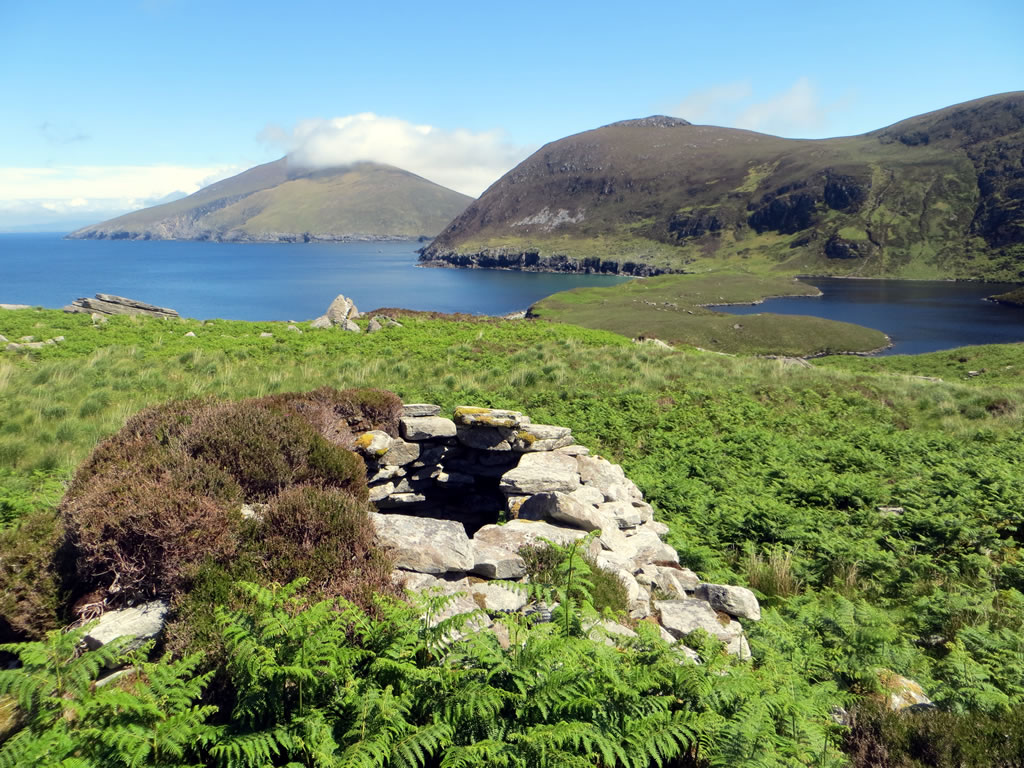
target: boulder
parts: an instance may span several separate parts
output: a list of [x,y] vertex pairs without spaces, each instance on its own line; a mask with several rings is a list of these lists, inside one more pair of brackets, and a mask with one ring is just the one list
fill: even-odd
[[380,482],[386,480],[391,480],[397,477],[404,477],[406,472],[403,468],[395,465],[384,465],[376,464],[376,469],[370,471],[374,472],[367,478],[367,482],[371,484]]
[[609,646],[614,646],[622,642],[622,638],[633,638],[637,637],[637,633],[627,627],[607,619],[605,619],[587,626],[583,626],[589,637],[593,642],[603,642]]
[[584,446],[576,444],[572,444],[560,448],[554,449],[566,455],[574,456],[589,455],[590,453],[589,449]]
[[582,504],[570,494],[555,492],[542,492],[530,496],[519,509],[519,518],[531,520],[544,520],[549,519],[588,531],[608,528],[615,525],[615,521],[594,507]]
[[78,298],[62,309],[69,313],[89,313],[94,316],[98,315],[102,317],[113,315],[143,315],[155,317],[174,318],[180,317],[176,310],[150,304],[132,299],[108,294],[97,293],[94,298]]
[[400,421],[401,434],[406,440],[419,442],[426,440],[456,436],[456,425],[452,420],[437,416],[425,416],[423,417],[402,417]]
[[89,649],[94,650],[107,644],[119,637],[135,636],[126,649],[132,650],[141,646],[144,642],[157,636],[162,631],[170,608],[168,603],[158,600],[137,606],[105,612],[98,621],[86,634],[83,639]]
[[445,594],[468,593],[470,586],[468,578],[464,576],[443,574],[437,575],[399,570],[394,570],[391,575],[392,581],[396,584],[401,584],[405,589],[417,592],[428,591],[433,591]]
[[527,495],[506,495],[506,509],[510,519],[515,519],[519,517],[519,513],[523,504],[531,497]]
[[634,528],[643,523],[641,512],[630,503],[626,501],[614,501],[600,504],[596,508],[598,512],[610,519],[621,529]]
[[925,694],[921,685],[913,680],[898,674],[888,669],[882,669],[878,671],[879,682],[883,693],[885,706],[892,711],[898,711],[912,707],[932,704],[931,699]]
[[350,332],[360,333],[361,329],[359,325],[350,319],[351,320],[346,320],[339,326],[342,330]]
[[752,591],[744,587],[704,583],[700,583],[695,590],[695,597],[707,601],[715,610],[724,612],[736,617],[746,618],[757,621],[762,617],[758,601]]
[[439,520],[394,514],[371,513],[379,544],[394,549],[395,565],[399,569],[431,574],[441,574],[451,572],[468,572],[474,567],[475,561],[472,545],[461,523],[449,520]]
[[671,529],[663,522],[651,520],[646,524],[649,530],[660,536],[664,536],[668,534]]
[[514,433],[512,444],[513,449],[520,452],[550,451],[570,445],[574,442],[569,428],[558,426],[530,424],[522,424]]
[[524,559],[514,552],[498,547],[489,545],[474,537],[473,541],[474,563],[471,572],[487,579],[516,580],[526,575],[526,567]]
[[382,465],[404,466],[416,461],[419,457],[421,452],[421,446],[417,443],[405,441],[399,438],[393,440],[388,452],[383,455],[379,460]]
[[500,585],[485,582],[471,585],[470,592],[477,605],[489,613],[498,612],[514,612],[519,610],[527,604],[527,598],[524,592]]
[[499,428],[474,426],[470,427],[457,425],[457,436],[460,443],[466,446],[477,450],[496,451],[510,451],[512,448],[509,438],[514,433],[510,430]]
[[314,329],[325,329],[333,327],[333,324],[328,317],[324,315],[316,318],[310,322],[310,327]]
[[679,556],[675,549],[662,541],[657,535],[651,531],[641,528],[636,534],[628,539],[631,552],[630,557],[636,569],[650,563],[667,562],[679,563]]
[[602,458],[583,455],[576,457],[579,472],[582,484],[598,488],[608,500],[616,500],[608,494],[613,485],[624,482],[626,478],[621,466],[614,464]]
[[439,416],[441,409],[439,405],[422,403],[406,404],[403,407],[403,416],[410,417]]
[[655,601],[654,608],[659,613],[662,626],[675,638],[682,638],[697,629],[701,629],[723,642],[726,646],[728,652],[741,658],[749,658],[750,653],[740,624],[726,615],[716,612],[706,601],[690,598],[683,598],[671,600]]
[[630,618],[637,620],[645,618],[651,615],[650,603],[651,597],[650,592],[643,587],[639,587],[639,593],[638,597],[628,603],[628,609]]
[[363,433],[356,437],[354,445],[359,452],[368,457],[375,459],[379,459],[386,455],[392,446],[393,438],[385,432],[378,430],[372,430]]
[[344,325],[345,321],[354,320],[359,317],[359,313],[354,302],[343,295],[339,294],[330,304],[324,315],[333,325]]
[[555,491],[569,493],[577,489],[581,483],[577,468],[577,459],[562,454],[550,453],[525,453],[516,467],[502,475],[499,489],[508,494],[530,494]]
[[520,412],[502,409],[468,406],[457,406],[454,412],[454,419],[459,425],[470,426],[474,425],[515,429],[530,423],[530,419]]
[[604,496],[602,492],[592,486],[586,486],[584,485],[573,491],[570,495],[582,504],[594,506],[604,503]]
[[184,334],[185,337],[191,338],[195,338],[196,336],[195,332],[189,331]]
[[396,487],[394,482],[380,482],[374,485],[370,485],[368,489],[369,493],[368,498],[370,502],[375,504],[382,502],[395,492]]
[[261,332],[259,335],[260,338],[272,338],[273,334],[269,332]]
[[370,333],[376,332],[382,330],[383,326],[376,316],[370,319],[370,320],[367,326],[367,332]]
[[295,325],[290,324],[286,326],[286,330],[292,332],[298,333],[301,334],[302,332],[300,328],[299,328]]
[[405,507],[414,504],[420,504],[427,501],[426,495],[408,490],[400,490],[397,483],[394,488],[390,493],[374,502],[380,509],[393,509]]
[[584,537],[585,533],[579,530],[555,526],[548,523],[520,520],[513,520],[503,525],[485,525],[476,532],[473,539],[474,545],[483,544],[516,554],[521,547],[538,543],[538,539],[547,539],[559,545],[564,546]]

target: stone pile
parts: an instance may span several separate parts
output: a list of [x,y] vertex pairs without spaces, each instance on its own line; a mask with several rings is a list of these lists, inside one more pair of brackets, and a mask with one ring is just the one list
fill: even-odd
[[[588,544],[590,557],[599,567],[616,575],[626,589],[630,619],[656,622],[664,639],[674,643],[698,628],[721,640],[729,652],[746,659],[751,654],[738,618],[758,621],[761,611],[753,593],[742,587],[704,583],[691,571],[680,566],[677,551],[661,540],[669,528],[653,519],[653,510],[621,468],[576,444],[568,427],[534,424],[521,412],[477,407],[457,407],[451,420],[440,415],[439,405],[408,404],[400,423],[400,438],[376,430],[357,435],[355,448],[366,461],[371,497],[379,511],[372,514],[379,544],[392,549],[397,567],[392,578],[413,590],[436,589],[456,597],[434,621],[463,613],[473,613],[472,627],[493,629],[500,639],[503,626],[490,620],[496,614],[520,611],[549,615],[549,606],[527,604],[526,592],[506,583],[524,581],[528,570],[520,548],[546,540],[565,546],[597,532]],[[86,640],[94,648],[127,633],[149,638],[158,634],[168,609],[165,603],[156,602],[139,607],[107,612]],[[613,644],[636,634],[624,625],[604,620],[592,628],[591,636]],[[248,504],[241,510],[244,517],[259,516],[266,508]],[[697,660],[695,652],[678,644],[680,655]]]
[[[324,314],[311,321],[311,327],[318,329],[338,328],[342,330],[359,333],[363,329],[354,321],[361,316],[353,300],[339,294],[332,302]],[[390,317],[383,315],[371,317],[366,329],[368,333],[373,333],[388,327],[401,327],[401,323]]]
[[[758,620],[761,613],[755,596],[746,588],[702,583],[693,572],[680,566],[677,551],[661,540],[669,528],[653,519],[653,510],[621,467],[595,455],[575,442],[568,427],[536,424],[517,411],[459,406],[450,419],[441,416],[437,405],[406,404],[398,439],[378,430],[357,435],[356,448],[366,459],[371,499],[379,511],[373,515],[379,542],[395,551],[397,570],[394,576],[413,589],[439,588],[446,593],[466,593],[451,605],[454,613],[483,609],[489,613],[524,610],[527,600],[521,592],[490,581],[520,581],[526,576],[526,563],[518,550],[545,539],[565,546],[598,530],[589,546],[594,563],[617,576],[626,589],[630,619],[657,621],[665,638],[674,641],[699,627],[723,641],[730,652],[746,658],[750,653],[738,618]],[[609,633],[620,636],[632,631],[617,624]]]
[[24,336],[17,342],[9,342],[7,338],[0,334],[0,343],[5,344],[6,351],[13,351],[27,349],[40,349],[44,348],[48,345],[55,345],[65,342],[65,337],[61,335],[41,341],[37,341],[31,336]]
[[62,309],[69,313],[82,313],[97,314],[102,316],[117,315],[140,315],[169,318],[178,318],[179,314],[176,310],[157,306],[136,300],[109,294],[97,293],[94,298],[78,298]]

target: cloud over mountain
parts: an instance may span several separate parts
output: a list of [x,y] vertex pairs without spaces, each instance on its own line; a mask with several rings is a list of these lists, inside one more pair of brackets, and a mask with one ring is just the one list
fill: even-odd
[[361,113],[340,117],[300,121],[291,131],[271,125],[264,130],[261,138],[289,153],[292,162],[314,168],[336,166],[361,161],[379,162],[406,169],[437,183],[468,195],[477,196],[504,173],[523,159],[535,148],[513,145],[498,131],[473,132],[461,129],[447,131],[428,125],[419,125],[398,118],[381,116],[371,113]]

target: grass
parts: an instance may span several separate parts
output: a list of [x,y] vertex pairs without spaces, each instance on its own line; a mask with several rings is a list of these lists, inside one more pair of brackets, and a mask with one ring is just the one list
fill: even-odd
[[1018,306],[1024,306],[1024,286],[1010,291],[989,297],[993,301]]
[[1021,384],[1024,367],[1021,362],[1024,355],[1024,343],[998,345],[980,345],[917,355],[901,355],[873,358],[851,357],[833,357],[815,361],[815,365],[835,370],[841,369],[850,371],[886,373],[915,377],[939,378],[945,381],[964,382],[969,381],[987,386],[1018,388]]
[[[453,320],[409,313],[400,327],[369,335],[330,331],[284,332],[284,324],[118,318],[95,328],[88,318],[44,309],[0,313],[0,333],[10,337],[65,335],[67,342],[36,351],[0,353],[0,499],[7,499],[8,520],[53,505],[71,472],[97,444],[142,408],[176,398],[212,395],[233,399],[327,386],[387,388],[409,402],[436,402],[449,413],[459,404],[505,407],[527,412],[536,422],[568,425],[581,443],[623,465],[665,522],[683,563],[708,581],[754,585],[766,600],[766,620],[748,631],[757,653],[773,654],[804,632],[820,633],[839,620],[828,611],[869,609],[890,669],[916,677],[934,699],[965,708],[980,689],[994,701],[1024,701],[1017,655],[1024,646],[1024,584],[1019,531],[1024,529],[1024,383],[1015,373],[1024,365],[1024,345],[971,348],[911,358],[826,358],[804,368],[774,360],[637,344],[616,333],[542,321]],[[836,641],[837,659],[867,646]],[[878,506],[903,507],[902,515],[881,515]],[[804,618],[811,610],[833,618]],[[965,377],[974,365],[987,372]]]
[[670,275],[633,281],[617,286],[574,289],[545,298],[531,308],[531,314],[545,319],[613,331],[634,338],[656,338],[675,344],[686,344],[714,351],[735,354],[764,354],[802,356],[842,352],[867,352],[886,346],[888,341],[882,332],[855,325],[818,318],[769,314],[746,315],[741,317],[713,311],[704,305],[756,303],[768,296],[815,296],[817,289],[789,278],[720,273],[707,275]]

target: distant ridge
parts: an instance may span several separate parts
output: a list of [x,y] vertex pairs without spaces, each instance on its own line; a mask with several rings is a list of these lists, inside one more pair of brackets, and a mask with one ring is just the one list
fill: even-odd
[[68,234],[69,239],[161,239],[232,241],[285,241],[414,239],[434,236],[473,199],[393,166],[367,162],[340,167],[314,170],[291,165],[288,158],[281,158],[211,185],[181,199],[133,212]]
[[432,265],[647,275],[662,272],[726,269],[803,274],[1024,281],[1024,91],[987,97],[915,117],[864,135],[820,140],[787,139],[744,130],[698,125],[664,115],[621,121],[549,143],[503,176],[464,211],[421,253],[421,261]]

